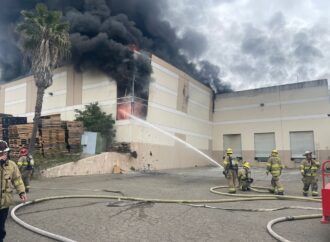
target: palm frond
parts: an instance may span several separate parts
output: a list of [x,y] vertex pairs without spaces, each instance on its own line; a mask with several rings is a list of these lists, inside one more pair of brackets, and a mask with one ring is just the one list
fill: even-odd
[[71,45],[68,30],[69,32],[69,24],[62,19],[62,13],[58,11],[48,11],[47,5],[41,4],[37,4],[35,12],[22,11],[21,13],[25,19],[22,22],[18,24],[16,30],[20,33],[23,40],[23,47],[27,56],[31,61],[32,66],[31,67],[34,74],[35,74],[36,84],[46,87],[52,84],[52,75],[53,71],[61,61],[62,59],[70,57],[70,51]]

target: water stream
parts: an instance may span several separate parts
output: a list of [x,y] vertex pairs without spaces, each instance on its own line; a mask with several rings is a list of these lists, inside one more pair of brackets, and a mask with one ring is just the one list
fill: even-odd
[[216,161],[209,156],[192,145],[184,141],[172,134],[150,123],[146,121],[136,117],[135,116],[128,113],[126,114],[132,119],[136,121],[152,128],[169,137],[183,144],[187,147],[196,152],[200,155],[202,156],[215,165],[223,169],[223,167]]

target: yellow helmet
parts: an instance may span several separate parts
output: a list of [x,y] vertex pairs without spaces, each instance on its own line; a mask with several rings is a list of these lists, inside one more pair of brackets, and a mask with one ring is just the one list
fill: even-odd
[[233,152],[231,148],[227,148],[226,153],[229,154],[233,154]]
[[243,164],[243,169],[244,167],[250,169],[251,167],[249,162],[248,161],[244,161]]
[[272,154],[278,154],[278,151],[275,149],[273,149],[272,152]]

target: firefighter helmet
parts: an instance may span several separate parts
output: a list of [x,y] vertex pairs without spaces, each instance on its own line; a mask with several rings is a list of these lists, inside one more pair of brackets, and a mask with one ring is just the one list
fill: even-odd
[[27,156],[28,154],[29,153],[27,148],[26,147],[22,147],[19,152],[19,155],[22,156]]
[[243,164],[243,168],[247,168],[250,169],[250,167],[251,167],[249,162],[248,161],[244,161]]
[[227,148],[226,153],[229,154],[233,154],[233,152],[231,148]]
[[306,152],[302,155],[304,156],[311,155],[313,153],[310,151],[304,151]]
[[11,151],[10,150],[10,149],[6,141],[0,140],[0,153],[7,152]]
[[275,149],[273,149],[272,152],[272,154],[278,154],[278,151]]

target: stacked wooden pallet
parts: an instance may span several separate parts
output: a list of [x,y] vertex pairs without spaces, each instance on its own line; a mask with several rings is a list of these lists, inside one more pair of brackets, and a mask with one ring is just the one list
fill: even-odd
[[[36,142],[35,151],[39,152],[45,155],[57,153],[74,152],[80,152],[81,137],[84,131],[83,123],[78,121],[61,121],[60,114],[55,115],[43,116],[40,121],[36,137]],[[11,155],[14,159],[18,157],[20,148],[29,146],[33,127],[33,123],[26,124],[26,118],[16,117],[0,117],[0,139],[3,139],[7,141],[11,149]]]
[[81,148],[81,137],[84,131],[83,123],[79,121],[67,121],[63,124],[66,128],[67,140],[68,148],[69,152],[76,153],[76,152],[80,152]]
[[[33,124],[29,123],[31,124],[10,125],[9,128],[9,145],[11,149],[11,156],[15,158],[19,156],[19,152],[20,148],[24,147],[28,147],[30,142],[31,136],[32,134]],[[41,152],[41,148],[39,132],[37,132],[35,147],[35,150]]]
[[9,142],[9,128],[11,125],[22,124],[26,124],[27,122],[27,118],[25,117],[15,117],[7,115],[3,115],[5,116],[0,116],[0,139],[2,140],[6,140],[4,141]]
[[58,115],[53,115],[45,116],[41,117],[41,120],[39,128],[41,136],[41,140],[43,153],[66,152],[65,135],[65,130],[62,126],[62,124],[59,113]]

